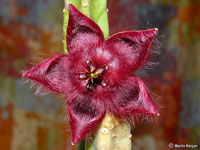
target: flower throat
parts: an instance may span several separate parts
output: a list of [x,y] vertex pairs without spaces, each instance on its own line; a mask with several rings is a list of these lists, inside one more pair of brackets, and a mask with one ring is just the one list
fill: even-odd
[[109,68],[105,65],[100,67],[96,66],[93,65],[91,61],[87,61],[87,67],[85,68],[85,72],[81,73],[80,74],[79,78],[83,80],[86,80],[86,85],[87,89],[93,90],[91,89],[93,89],[98,85],[102,85],[104,87],[107,85],[105,81],[103,80],[103,76],[106,71]]

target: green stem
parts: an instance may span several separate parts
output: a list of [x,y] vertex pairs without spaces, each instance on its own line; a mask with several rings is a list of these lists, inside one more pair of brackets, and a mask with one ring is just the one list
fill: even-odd
[[68,54],[66,40],[66,36],[68,21],[68,11],[65,7],[63,10],[63,43],[64,53]]
[[83,139],[78,145],[78,150],[85,150],[85,139]]
[[89,6],[89,0],[81,0],[81,12],[85,14],[86,16],[90,17]]

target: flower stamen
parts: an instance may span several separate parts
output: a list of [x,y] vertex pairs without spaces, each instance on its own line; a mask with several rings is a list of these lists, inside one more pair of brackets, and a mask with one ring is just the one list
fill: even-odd
[[79,78],[82,79],[87,79],[87,75],[84,73],[82,74],[80,74]]
[[89,89],[93,89],[96,85],[101,84],[104,88],[107,85],[105,81],[102,79],[104,78],[102,78],[105,72],[108,68],[105,64],[103,67],[99,67],[92,64],[91,61],[87,61],[87,66],[88,64],[87,68],[84,68],[86,72],[80,73],[80,74],[79,78],[85,80],[86,80],[87,86],[85,86]]
[[103,79],[101,82],[101,85],[105,87],[107,85],[105,81]]

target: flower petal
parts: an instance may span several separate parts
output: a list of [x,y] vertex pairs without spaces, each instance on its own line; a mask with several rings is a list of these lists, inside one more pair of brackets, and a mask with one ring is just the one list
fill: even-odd
[[69,79],[68,81],[69,75],[68,66],[70,62],[69,60],[69,56],[67,55],[56,55],[52,57],[37,65],[29,71],[23,72],[23,77],[37,82],[42,85],[50,89],[59,93],[66,94],[69,86]]
[[113,102],[116,109],[116,113],[123,116],[127,115],[138,114],[142,114],[151,115],[153,116],[158,115],[158,111],[155,105],[150,96],[150,94],[147,88],[144,84],[142,80],[138,78],[134,77],[131,77],[127,78],[126,82],[122,83],[121,88],[120,86],[117,90],[122,92],[118,92],[114,98],[113,97]]
[[67,100],[67,105],[68,115],[72,133],[72,144],[76,144],[82,139],[90,132],[96,127],[103,118],[105,113],[105,110],[102,104],[100,104],[100,101],[92,99],[89,97],[85,96],[81,96],[71,99],[71,98],[70,94]]
[[84,52],[86,52],[90,50],[95,47],[99,47],[99,45],[101,45],[104,40],[103,32],[102,31],[98,25],[92,20],[80,12],[71,4],[69,4],[69,19],[67,31],[67,38],[66,36],[67,42],[67,48],[70,53],[76,52],[81,53],[81,51]]
[[148,52],[153,41],[157,33],[158,29],[154,28],[154,29],[145,30],[141,31],[130,31],[118,33],[112,36],[106,41],[106,45],[110,51],[115,51],[120,59],[127,65],[123,66],[125,67],[131,72],[136,71],[144,62],[148,54]]

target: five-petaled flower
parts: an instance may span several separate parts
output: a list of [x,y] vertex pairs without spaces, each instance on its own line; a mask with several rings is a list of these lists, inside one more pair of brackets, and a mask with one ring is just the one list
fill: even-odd
[[52,57],[37,65],[32,69],[23,73],[23,77],[34,81],[51,90],[62,94],[67,95],[66,101],[67,111],[72,133],[72,143],[76,144],[100,123],[106,112],[110,112],[124,118],[132,116],[136,114],[143,114],[153,116],[157,115],[158,113],[157,109],[151,98],[150,94],[148,90],[141,79],[132,74],[143,65],[148,54],[151,45],[157,33],[157,28],[140,31],[128,31],[115,34],[105,40],[102,31],[98,25],[80,12],[71,4],[69,6],[69,20],[67,32],[67,48],[70,54],[59,54]]

